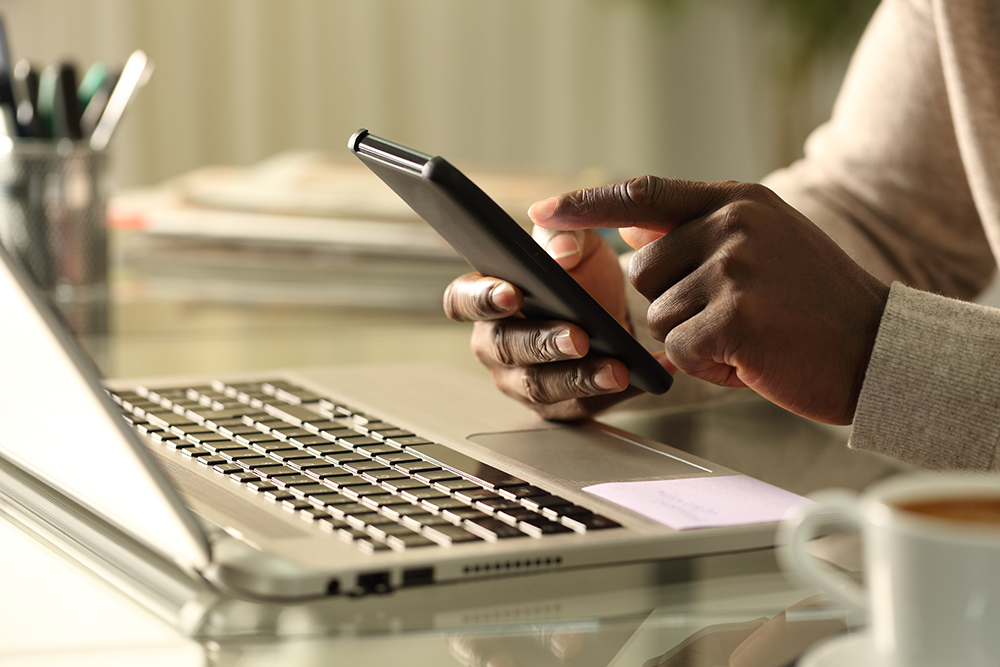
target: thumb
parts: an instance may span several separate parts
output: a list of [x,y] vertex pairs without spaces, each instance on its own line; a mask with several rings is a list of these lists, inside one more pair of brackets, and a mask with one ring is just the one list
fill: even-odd
[[637,227],[662,233],[666,233],[681,224],[704,215],[722,205],[739,197],[741,184],[733,182],[711,183],[643,176],[596,188],[582,189],[538,202],[532,205],[528,212],[535,224],[545,228],[566,230],[590,227]]

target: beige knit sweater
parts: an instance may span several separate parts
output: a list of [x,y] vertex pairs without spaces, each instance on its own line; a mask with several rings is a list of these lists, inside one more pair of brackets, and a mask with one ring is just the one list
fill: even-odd
[[830,121],[809,138],[804,159],[764,181],[828,233],[863,266],[892,287],[858,405],[850,440],[851,447],[878,452],[928,468],[1000,469],[1000,311],[957,301],[974,297],[991,281],[1000,252],[1000,3],[996,0],[883,0],[858,47]]

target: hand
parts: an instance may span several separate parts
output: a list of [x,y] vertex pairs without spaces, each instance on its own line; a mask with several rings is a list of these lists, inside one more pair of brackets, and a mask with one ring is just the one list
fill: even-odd
[[[473,273],[459,277],[448,286],[444,298],[445,313],[455,321],[475,321],[471,346],[478,359],[488,369],[495,384],[505,393],[527,404],[547,419],[569,420],[590,416],[639,391],[628,387],[628,370],[619,360],[601,357],[585,357],[589,349],[589,338],[581,328],[569,322],[526,319],[518,312],[524,299],[517,288],[502,280]],[[627,326],[624,280],[616,253],[594,229],[560,234],[536,228],[536,238],[577,281],[622,324]]]
[[827,235],[764,186],[731,182],[707,183],[663,179],[647,176],[600,188],[579,191],[536,203],[530,211],[536,224],[559,231],[595,227],[620,227],[623,238],[638,249],[630,266],[630,281],[650,302],[647,320],[653,337],[664,342],[666,356],[679,370],[722,386],[747,387],[784,408],[815,420],[838,424],[850,424],[888,294],[888,287],[860,268]]

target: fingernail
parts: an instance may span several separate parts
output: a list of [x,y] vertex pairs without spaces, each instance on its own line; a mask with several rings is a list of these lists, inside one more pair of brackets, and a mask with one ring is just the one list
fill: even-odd
[[615,376],[611,365],[606,365],[601,367],[593,377],[594,384],[601,389],[610,391],[619,389],[621,388]]
[[528,214],[531,219],[536,222],[547,220],[554,214],[559,198],[557,197],[552,197],[535,203],[528,209]]
[[495,308],[501,311],[507,311],[514,307],[515,303],[515,293],[511,285],[505,282],[499,282],[491,291],[490,298]]
[[572,339],[571,330],[565,329],[556,334],[555,341],[557,349],[565,355],[572,357],[579,357],[580,355]]
[[576,233],[559,233],[552,237],[546,247],[550,255],[555,259],[561,259],[581,252],[581,247]]

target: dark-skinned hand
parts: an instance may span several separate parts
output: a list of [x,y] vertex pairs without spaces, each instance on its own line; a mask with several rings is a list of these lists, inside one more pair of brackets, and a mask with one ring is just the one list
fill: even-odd
[[[628,370],[619,360],[587,355],[590,337],[578,326],[569,322],[526,319],[518,313],[523,301],[520,290],[505,281],[472,273],[460,277],[450,284],[444,296],[444,311],[454,320],[475,322],[471,344],[474,353],[503,392],[527,404],[546,419],[569,420],[590,416],[639,391],[628,386]],[[535,238],[618,321],[628,327],[623,276],[616,253],[597,231],[556,232],[535,228]]]
[[830,237],[763,185],[729,182],[703,183],[646,176],[595,189],[582,190],[535,203],[529,213],[536,224],[556,231],[615,226],[637,251],[630,264],[630,281],[651,302],[646,319],[653,337],[663,342],[668,361],[685,373],[722,386],[746,387],[794,413],[825,423],[850,424],[890,288],[857,265]]

